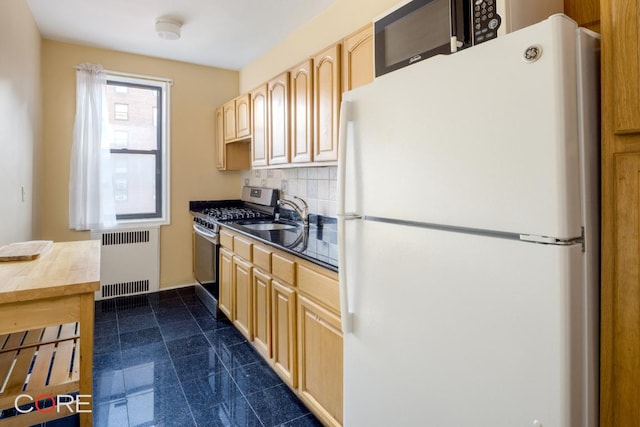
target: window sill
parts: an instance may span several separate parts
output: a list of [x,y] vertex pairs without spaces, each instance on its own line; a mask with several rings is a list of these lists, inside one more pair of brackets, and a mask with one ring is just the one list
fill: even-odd
[[110,230],[119,230],[135,228],[158,228],[161,226],[170,225],[170,221],[167,219],[161,219],[146,219],[128,220],[124,220],[118,221],[117,225],[107,228],[101,231]]

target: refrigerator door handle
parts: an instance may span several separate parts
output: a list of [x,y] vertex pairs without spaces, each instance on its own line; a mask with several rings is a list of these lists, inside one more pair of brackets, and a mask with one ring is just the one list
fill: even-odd
[[350,220],[364,219],[363,218],[363,216],[359,214],[355,213],[345,213],[343,214],[337,214],[338,218],[341,218],[347,221]]
[[339,128],[339,142],[338,165],[337,171],[338,179],[338,197],[337,206],[338,228],[338,247],[339,257],[338,261],[339,267],[338,273],[339,277],[340,303],[342,324],[342,330],[344,334],[352,332],[352,316],[349,310],[347,276],[346,249],[345,228],[347,220],[356,219],[357,214],[345,212],[346,172],[346,161],[348,138],[348,125],[351,115],[351,105],[349,101],[343,100],[341,104]]
[[348,291],[348,286],[346,268],[346,256],[345,251],[346,247],[345,234],[346,219],[342,214],[338,218],[338,236],[339,268],[338,273],[339,279],[340,301],[342,328],[343,334],[352,333],[352,314],[349,310]]
[[348,139],[349,134],[348,129],[351,116],[351,104],[349,101],[343,100],[341,104],[339,123],[339,145],[337,173],[338,183],[338,191],[337,212],[338,216],[345,214],[346,168],[346,162]]

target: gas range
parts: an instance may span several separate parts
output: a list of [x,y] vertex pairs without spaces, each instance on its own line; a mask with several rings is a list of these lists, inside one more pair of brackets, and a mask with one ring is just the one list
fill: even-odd
[[243,187],[241,200],[233,200],[194,201],[190,202],[190,211],[193,216],[194,224],[211,232],[217,233],[220,222],[234,221],[244,219],[270,219],[274,217],[275,209],[278,198],[278,190],[269,188],[247,187]]
[[213,207],[211,208],[205,208],[201,213],[209,218],[220,221],[229,220],[250,219],[257,218],[257,219],[270,217],[270,214],[250,208],[244,207]]
[[273,213],[263,211],[249,207],[239,206],[221,206],[219,207],[208,207],[199,209],[197,208],[191,210],[193,217],[194,223],[203,228],[216,232],[218,231],[219,223],[223,222],[247,219],[268,219],[273,218]]
[[218,306],[219,290],[218,263],[220,246],[218,232],[220,223],[248,219],[266,219],[273,218],[279,194],[278,190],[274,189],[253,187],[243,187],[241,199],[237,200],[225,200],[191,201],[188,207],[193,216],[194,244],[194,275],[197,282],[195,288],[197,296],[216,318],[219,314]]

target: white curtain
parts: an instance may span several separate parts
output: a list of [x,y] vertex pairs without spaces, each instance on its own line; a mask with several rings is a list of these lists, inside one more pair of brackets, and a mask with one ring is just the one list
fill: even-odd
[[103,137],[102,122],[105,109],[106,74],[100,65],[82,64],[76,67],[76,110],[70,168],[69,203],[69,224],[71,229],[80,230],[93,230],[107,228],[116,224],[112,177],[109,147]]

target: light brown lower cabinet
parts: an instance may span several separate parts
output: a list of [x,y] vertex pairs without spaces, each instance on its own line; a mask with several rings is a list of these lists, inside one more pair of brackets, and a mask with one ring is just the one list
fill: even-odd
[[253,331],[254,339],[253,343],[256,350],[262,354],[267,359],[271,358],[271,324],[271,298],[272,280],[269,275],[254,267],[253,272],[253,285],[252,289],[253,295]]
[[220,271],[220,309],[227,315],[234,325],[254,346],[280,377],[324,424],[330,426],[340,426],[342,422],[343,347],[340,317],[337,274],[286,253],[249,239],[244,235],[236,235],[230,230],[224,228],[221,232]]
[[240,332],[250,341],[253,339],[252,316],[253,312],[252,297],[252,265],[238,256],[234,256],[232,261],[233,267],[232,289],[233,323]]
[[606,208],[616,217],[611,228],[613,232],[609,238],[612,254],[611,265],[606,265],[607,279],[602,290],[602,332],[601,387],[602,399],[601,426],[623,427],[640,425],[640,406],[637,401],[640,393],[640,310],[638,303],[640,299],[640,209],[640,152],[612,154],[614,184],[612,186],[611,205]]
[[343,341],[340,318],[305,296],[300,295],[298,299],[298,331],[299,353],[299,388],[302,399],[316,411],[327,424],[338,426],[342,425],[343,407]]
[[293,388],[297,388],[296,339],[296,294],[295,290],[275,280],[272,281],[271,308],[271,313],[273,329],[272,340],[272,349],[273,365],[274,369],[287,384]]
[[232,262],[234,253],[223,247],[220,249],[219,270],[219,310],[223,313],[231,320],[233,319],[232,311],[232,279],[233,267]]

